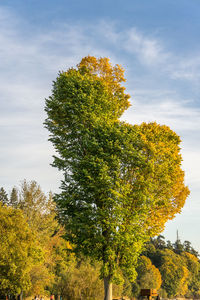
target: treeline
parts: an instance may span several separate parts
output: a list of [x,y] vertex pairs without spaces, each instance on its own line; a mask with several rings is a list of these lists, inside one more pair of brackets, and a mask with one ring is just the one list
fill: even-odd
[[[103,299],[103,283],[99,276],[101,265],[82,256],[78,257],[73,253],[73,245],[70,245],[65,239],[65,230],[58,221],[56,209],[52,193],[46,195],[35,181],[29,182],[24,181],[19,188],[13,188],[9,196],[3,188],[0,189],[0,291],[0,298],[8,296],[13,297],[23,292],[23,296],[46,295],[61,295],[63,299],[69,300],[99,300]],[[137,279],[133,284],[122,270],[115,279],[115,283],[113,291],[114,296],[126,295],[127,296],[138,296],[141,288],[157,288],[160,292],[161,296],[166,297],[182,296],[191,297],[199,297],[200,293],[200,265],[197,251],[193,249],[189,241],[185,241],[183,245],[179,239],[173,244],[169,241],[165,242],[164,236],[159,236],[149,242],[139,259],[136,269],[138,274]]]
[[191,245],[190,241],[184,241],[182,244],[179,237],[173,245],[170,241],[166,242],[164,237],[161,235],[155,238],[154,238],[148,243],[139,260],[137,268],[138,276],[137,280],[133,285],[133,292],[137,295],[139,292],[140,288],[156,288],[160,291],[160,295],[165,298],[168,297],[182,296],[188,298],[200,298],[200,262],[198,258],[199,254]]
[[[77,299],[92,300],[96,299],[99,300],[103,298],[103,282],[99,278],[100,264],[90,261],[84,257],[75,257],[72,246],[64,239],[65,233],[64,229],[59,223],[57,217],[55,204],[53,200],[52,193],[45,195],[38,184],[35,181],[29,182],[24,181],[19,189],[13,188],[10,196],[2,187],[0,190],[0,299],[7,297],[14,298],[23,292],[23,297],[39,295],[41,296],[60,295],[63,299],[70,300]],[[118,294],[122,293],[122,286],[115,285],[113,293]]]

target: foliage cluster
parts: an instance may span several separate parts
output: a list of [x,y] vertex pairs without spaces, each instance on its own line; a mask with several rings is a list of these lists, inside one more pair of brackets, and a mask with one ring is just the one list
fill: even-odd
[[[64,230],[58,222],[56,218],[57,214],[51,193],[47,196],[43,193],[35,181],[28,183],[24,180],[20,189],[14,188],[9,197],[3,188],[1,189],[2,195],[0,202],[0,216],[1,220],[0,227],[0,273],[1,285],[0,294],[5,295],[10,294],[15,295],[23,291],[25,295],[47,295],[51,294],[62,295],[63,299],[74,299],[101,300],[103,297],[103,281],[99,279],[101,264],[90,260],[83,256],[76,257],[70,244],[63,238]],[[113,294],[117,296],[124,294],[137,296],[141,288],[155,288],[160,290],[161,295],[171,297],[179,296],[196,297],[200,297],[200,263],[198,257],[198,253],[191,245],[189,241],[182,243],[179,239],[173,244],[169,241],[166,242],[163,236],[158,236],[147,243],[145,249],[140,257],[136,268],[137,274],[136,280],[132,284],[129,280],[126,273],[119,270],[120,275],[113,288]]]
[[[0,189],[0,281],[0,296],[5,297],[6,295],[15,296],[19,294],[23,291],[24,296],[28,296],[41,295],[46,296],[52,294],[61,295],[63,299],[70,300],[76,299],[97,300],[101,300],[103,296],[103,282],[99,279],[100,265],[90,261],[84,257],[76,258],[72,250],[72,246],[63,238],[64,230],[56,218],[57,214],[51,192],[47,197],[42,191],[39,185],[35,181],[29,182],[24,181],[21,185],[20,189],[13,188],[9,196],[3,188]],[[122,293],[123,286],[114,285],[114,291],[117,295]]]
[[[198,256],[198,252],[192,247],[190,242],[186,240],[183,244],[178,238],[174,244],[169,241],[165,242],[165,238],[161,235],[152,239],[146,246],[146,250],[142,254],[139,261],[138,268],[137,266],[138,276],[137,281],[133,285],[133,290],[136,296],[139,289],[142,288],[157,288],[160,286],[161,295],[171,297],[182,296],[194,298],[199,298],[200,294],[200,262]],[[156,268],[157,273],[154,272]]]

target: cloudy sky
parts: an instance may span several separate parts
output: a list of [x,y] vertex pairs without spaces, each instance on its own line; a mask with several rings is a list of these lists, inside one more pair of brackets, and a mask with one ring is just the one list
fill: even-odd
[[191,193],[181,214],[167,224],[164,232],[165,238],[175,242],[177,229],[182,241],[189,240],[196,249],[200,251],[200,203],[199,199],[200,189],[200,84],[200,0],[142,0],[72,0],[0,0],[0,129],[1,150],[0,155],[0,185],[10,192],[13,186],[18,186],[23,179],[36,180],[41,186],[44,191],[58,191],[61,174],[50,166],[52,159],[53,149],[48,140],[48,133],[43,124],[45,118],[44,107],[44,99],[50,95],[52,82],[56,77],[59,70],[65,70],[75,65],[86,55],[109,57],[113,64],[117,63],[122,65],[126,71],[126,87],[131,96],[132,107],[126,112],[123,119],[133,124],[143,122],[156,121],[161,124],[167,124],[181,136],[182,142],[183,167],[186,173],[186,182],[190,189]]

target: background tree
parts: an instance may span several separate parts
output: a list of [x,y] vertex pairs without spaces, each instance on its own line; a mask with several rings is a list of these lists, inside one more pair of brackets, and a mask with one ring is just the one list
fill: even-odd
[[55,204],[53,200],[53,196],[50,192],[47,197],[37,182],[33,181],[28,182],[24,180],[21,185],[19,192],[18,190],[19,197],[18,201],[19,201],[18,207],[23,211],[23,213],[26,217],[30,227],[37,232],[37,234],[41,241],[41,243],[45,243],[46,238],[47,239],[57,231],[59,227],[58,223],[55,218],[56,217]]
[[101,300],[103,296],[103,282],[99,278],[98,274],[99,270],[99,266],[93,266],[90,262],[82,261],[77,266],[77,261],[74,259],[74,263],[70,263],[64,272],[60,274],[59,282],[57,284],[57,291],[64,299],[68,300],[75,299],[79,300],[84,299],[88,300],[92,299],[97,300]]
[[51,134],[50,139],[53,143],[59,155],[54,157],[54,166],[63,171],[64,177],[61,187],[62,193],[55,197],[61,218],[67,229],[67,238],[75,245],[75,250],[103,262],[101,274],[104,279],[105,291],[105,299],[112,299],[111,283],[119,272],[119,267],[125,269],[130,278],[134,281],[136,274],[134,266],[143,244],[149,237],[159,233],[163,230],[165,222],[180,211],[188,194],[188,189],[184,185],[184,174],[181,168],[181,157],[179,151],[180,138],[166,126],[161,126],[155,123],[133,126],[119,120],[122,114],[129,106],[129,95],[125,94],[125,89],[121,84],[124,80],[123,69],[117,65],[112,67],[107,58],[85,57],[76,69],[70,69],[66,72],[61,72],[53,85],[52,96],[46,100],[46,110],[48,117],[45,123]]
[[34,235],[31,231],[23,215],[20,211],[0,204],[0,272],[0,295],[16,295],[20,293],[29,289],[31,283],[30,280],[30,270],[33,264],[40,259],[40,250],[35,242]]
[[190,242],[186,240],[185,242],[184,240],[183,247],[184,251],[192,254],[196,257],[200,256],[199,255],[198,251],[197,251],[191,246],[191,242]]
[[[188,290],[186,294],[187,297],[197,297],[197,299],[200,295],[200,281],[199,277],[200,273],[200,263],[198,258],[194,255],[188,252],[184,252],[180,255],[184,258],[185,262],[187,268],[189,273],[188,280]],[[187,242],[186,245],[188,244],[188,241],[185,242]],[[192,244],[190,243],[189,243],[190,245]]]
[[151,244],[152,244],[154,245],[156,249],[162,249],[166,248],[166,244],[164,236],[160,235],[159,236],[151,239]]
[[172,245],[171,241],[168,240],[166,246],[168,249],[173,250],[173,243]]
[[[190,242],[186,241],[182,244],[179,238],[178,243],[182,246],[177,250],[177,243],[172,244],[169,240],[165,246],[166,247],[161,247],[157,240],[161,240],[158,236],[150,240],[146,245],[143,255],[147,256],[151,260],[152,264],[159,269],[160,273],[162,273],[162,284],[160,293],[163,297],[167,298],[167,296],[174,297],[178,295],[189,297],[198,297],[199,293],[200,283],[199,276],[200,264],[198,256],[198,252],[192,247]],[[138,287],[134,285],[135,289]],[[185,251],[186,248],[189,251]],[[195,256],[193,252],[197,254]],[[164,237],[161,238],[164,240]]]
[[143,289],[148,289],[150,288],[159,290],[161,286],[162,281],[160,272],[159,271],[152,263],[150,259],[144,256],[141,256],[138,261],[138,264],[136,270],[138,275],[136,280],[133,285],[133,291],[135,296],[139,296],[140,290]]
[[184,250],[184,243],[183,245],[178,235],[178,229],[177,231],[177,238],[174,244],[173,245],[173,249],[175,253],[181,254]]
[[[26,218],[28,224],[35,236],[38,246],[41,250],[41,259],[31,267],[30,273],[31,283],[29,291],[27,293],[28,295],[37,294],[43,294],[48,293],[48,288],[50,289],[56,279],[55,269],[57,260],[64,260],[65,256],[61,259],[61,257],[58,258],[56,254],[59,248],[61,243],[66,243],[62,238],[63,231],[61,227],[56,219],[56,215],[55,204],[52,197],[52,193],[49,193],[47,197],[38,184],[34,181],[28,182],[24,180],[21,185],[21,187],[18,191],[18,207]],[[68,248],[66,246],[65,250]]]
[[1,204],[6,205],[8,205],[9,202],[7,193],[6,192],[3,187],[1,187],[0,192],[0,200]]
[[174,296],[176,296],[185,295],[188,289],[188,280],[189,272],[187,268],[184,263],[183,259],[178,255],[172,251],[167,249],[166,250],[162,250],[160,251],[161,257],[161,264],[159,268],[160,272],[162,276],[163,284],[162,286],[167,293],[169,297]]
[[9,201],[9,205],[15,208],[17,208],[19,200],[18,197],[18,192],[16,187],[14,187],[11,192]]

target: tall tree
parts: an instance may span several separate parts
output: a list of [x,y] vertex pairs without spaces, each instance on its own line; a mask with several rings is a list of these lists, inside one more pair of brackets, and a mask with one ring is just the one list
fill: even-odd
[[0,189],[0,202],[4,205],[8,205],[9,199],[8,201],[8,196],[6,192],[2,186]]
[[19,200],[18,206],[23,212],[27,219],[29,226],[36,232],[39,239],[40,239],[40,243],[45,244],[46,242],[54,233],[58,231],[60,226],[58,224],[56,217],[55,203],[54,202],[52,193],[49,193],[47,197],[37,182],[33,181],[28,182],[25,180],[21,183],[21,187],[18,193],[19,195]]
[[181,157],[179,151],[180,138],[166,126],[161,126],[155,123],[133,126],[119,120],[124,111],[129,107],[129,95],[125,93],[125,89],[121,84],[124,80],[124,70],[118,65],[112,67],[107,58],[98,59],[89,56],[83,59],[76,69],[72,68],[65,72],[61,72],[54,83],[52,95],[46,101],[45,109],[48,115],[45,124],[51,134],[50,139],[54,145],[58,155],[54,157],[53,165],[61,170],[65,176],[61,186],[62,192],[55,197],[61,218],[67,229],[67,238],[76,245],[76,250],[101,261],[103,266],[101,274],[104,279],[105,289],[105,300],[112,299],[112,284],[119,267],[124,268],[131,279],[135,279],[136,275],[134,266],[143,244],[149,237],[161,232],[166,221],[180,211],[188,194],[188,189],[184,185],[184,174],[181,168]]
[[33,181],[28,182],[24,180],[18,193],[18,207],[23,213],[26,218],[30,228],[34,234],[37,241],[41,250],[41,260],[33,265],[30,271],[31,285],[28,294],[43,294],[45,289],[53,284],[55,276],[55,266],[57,259],[56,252],[58,251],[59,245],[62,241],[61,234],[61,227],[56,219],[56,215],[55,204],[52,197],[52,192],[47,197],[41,189],[37,182]]
[[18,197],[18,193],[17,188],[14,187],[11,192],[9,202],[10,206],[15,207],[13,208],[17,208],[19,200]]

